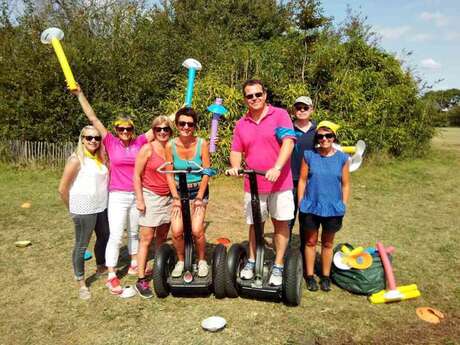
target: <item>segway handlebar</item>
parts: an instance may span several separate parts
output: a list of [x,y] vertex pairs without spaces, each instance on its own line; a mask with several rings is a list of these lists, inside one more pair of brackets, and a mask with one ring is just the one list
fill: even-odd
[[[265,176],[266,172],[267,171],[262,170],[252,169],[239,169],[238,172],[239,175],[246,174],[254,174],[258,175]],[[228,170],[226,170],[225,173],[226,176],[230,176]]]
[[174,164],[171,162],[166,162],[161,165],[157,168],[158,173],[169,174],[177,174],[181,173],[192,174],[196,174],[212,176],[216,175],[216,171],[214,169],[210,168],[204,168],[195,162],[193,161],[186,161],[189,165],[189,167],[185,169],[181,170],[164,170],[165,167]]

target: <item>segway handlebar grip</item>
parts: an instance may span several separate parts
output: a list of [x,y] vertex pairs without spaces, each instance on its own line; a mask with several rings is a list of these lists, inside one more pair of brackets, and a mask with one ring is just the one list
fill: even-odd
[[[251,174],[253,173],[259,175],[265,176],[266,172],[267,171],[262,170],[252,169],[238,169],[238,173],[239,175],[246,174]],[[230,176],[228,170],[226,170],[225,173],[226,176]]]

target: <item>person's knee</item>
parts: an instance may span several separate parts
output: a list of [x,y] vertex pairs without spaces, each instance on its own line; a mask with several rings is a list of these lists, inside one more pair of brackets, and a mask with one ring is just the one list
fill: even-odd
[[192,233],[195,238],[198,239],[202,238],[204,235],[204,231],[202,227],[200,226],[195,226],[197,227],[192,227]]
[[333,241],[323,240],[322,240],[321,244],[322,248],[328,249],[332,249],[333,247]]

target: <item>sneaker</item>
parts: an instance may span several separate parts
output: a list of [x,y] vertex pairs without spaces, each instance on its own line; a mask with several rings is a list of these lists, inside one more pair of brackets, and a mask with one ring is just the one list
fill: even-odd
[[89,291],[88,287],[84,286],[83,286],[79,288],[79,298],[83,300],[87,300],[90,299],[91,295],[90,291]]
[[181,277],[182,274],[184,269],[184,261],[178,261],[175,266],[172,272],[171,273],[171,277],[176,278]]
[[269,285],[278,286],[282,285],[283,270],[283,266],[279,266],[275,264],[274,266],[273,264],[271,275],[269,281]]
[[314,277],[312,276],[307,276],[306,281],[307,285],[307,289],[310,291],[317,291],[319,288],[317,283]]
[[107,280],[106,285],[109,289],[111,293],[112,294],[117,295],[121,294],[123,290],[120,284],[120,279],[119,281],[118,277],[114,277],[114,278]]
[[209,268],[208,270],[208,265],[206,261],[207,260],[199,260],[198,265],[198,277],[206,277],[208,274]]
[[139,294],[142,298],[147,299],[154,297],[150,288],[149,283],[147,279],[140,279],[135,285],[135,289]]
[[329,292],[331,289],[330,284],[331,286],[331,281],[329,277],[327,276],[322,276],[320,280],[320,286],[322,291]]
[[254,277],[255,261],[249,260],[248,260],[246,264],[240,273],[240,277],[243,279],[248,280],[252,279]]
[[136,265],[137,266],[130,265],[127,273],[129,274],[127,275],[133,275],[137,276],[138,272],[138,266]]

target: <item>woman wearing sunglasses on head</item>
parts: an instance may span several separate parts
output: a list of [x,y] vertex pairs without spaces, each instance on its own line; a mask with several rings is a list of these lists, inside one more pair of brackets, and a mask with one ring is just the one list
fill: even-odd
[[112,294],[121,294],[122,290],[115,270],[118,260],[123,231],[126,227],[128,231],[128,250],[132,260],[127,274],[137,275],[138,228],[139,213],[136,207],[136,202],[133,184],[133,175],[136,155],[144,144],[153,140],[153,133],[152,129],[136,137],[134,133],[134,124],[132,120],[126,117],[117,119],[114,123],[116,136],[109,132],[96,115],[81,89],[78,87],[76,91],[71,91],[78,99],[86,116],[93,125],[101,134],[110,162],[110,173],[108,211],[108,216],[110,228],[110,235],[106,251],[106,264],[108,268],[108,279],[106,284]]
[[320,286],[323,291],[330,291],[330,272],[333,254],[333,242],[335,233],[341,229],[342,223],[350,193],[349,170],[348,156],[344,153],[335,149],[332,144],[336,141],[336,133],[339,126],[329,121],[321,121],[317,127],[315,137],[315,150],[304,152],[304,157],[301,166],[298,188],[298,201],[300,213],[299,218],[300,230],[303,234],[306,244],[301,244],[305,249],[305,264],[307,276],[307,288],[311,291],[318,291],[318,285],[313,276],[319,227],[322,226],[321,243],[321,270]]
[[140,230],[140,235],[139,248],[137,257],[138,261],[138,280],[135,287],[141,297],[150,299],[153,295],[146,277],[146,265],[148,258],[148,252],[149,246],[155,236],[155,249],[158,249],[160,245],[166,241],[167,235],[170,227],[172,200],[166,176],[156,170],[165,162],[165,148],[172,134],[172,122],[165,116],[158,116],[153,120],[151,128],[154,134],[154,141],[143,146],[136,157],[134,176],[134,187],[136,195],[136,204],[140,214],[139,220]]
[[[203,139],[195,136],[195,130],[197,122],[197,115],[192,108],[182,108],[175,114],[175,124],[179,132],[179,136],[171,140],[166,147],[166,161],[173,162],[173,166],[168,169],[181,170],[189,167],[196,168],[187,161],[192,161],[204,168],[210,168],[210,163],[208,143]],[[208,272],[208,267],[205,256],[205,251],[206,241],[204,229],[204,221],[209,192],[208,187],[209,176],[196,174],[187,174],[187,181],[192,210],[191,214],[192,218],[192,231],[198,257],[198,276],[203,277],[207,276]],[[184,267],[184,234],[181,209],[181,203],[176,184],[178,177],[168,173],[168,182],[173,198],[173,205],[171,219],[173,238],[173,243],[177,253],[178,261],[171,274],[172,277],[181,277]]]
[[59,186],[59,192],[63,201],[69,210],[72,219],[75,225],[75,242],[72,256],[72,260],[75,277],[79,284],[79,298],[84,299],[89,299],[91,295],[85,283],[84,270],[84,256],[94,228],[97,237],[94,248],[97,266],[97,274],[102,274],[106,272],[105,261],[105,252],[109,234],[109,228],[107,216],[108,178],[108,171],[101,152],[101,134],[94,126],[86,126],[81,131],[76,151],[68,158]]

